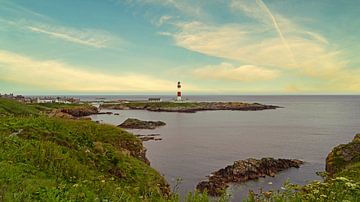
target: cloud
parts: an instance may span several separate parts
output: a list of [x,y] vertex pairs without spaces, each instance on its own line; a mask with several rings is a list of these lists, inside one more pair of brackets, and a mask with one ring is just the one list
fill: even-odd
[[271,80],[277,78],[279,75],[279,71],[273,70],[268,69],[251,65],[244,65],[239,67],[235,67],[231,64],[227,63],[221,63],[220,65],[214,66],[210,65],[202,68],[195,69],[193,72],[194,75],[203,79],[224,80],[230,80],[247,82],[251,82],[265,80]]
[[54,24],[41,23],[33,21],[25,20],[9,20],[0,18],[0,22],[4,24],[3,25],[21,30],[22,31],[26,31],[41,34],[46,36],[52,38],[72,43],[80,45],[87,46],[95,48],[106,48],[110,47],[113,43],[121,43],[125,42],[120,38],[106,31],[95,29],[84,28],[84,29],[70,27],[66,26],[62,26]]
[[[163,32],[162,35],[172,37],[176,45],[183,48],[206,55],[224,59],[229,59],[237,63],[250,64],[252,68],[247,68],[250,70],[258,70],[253,67],[260,67],[267,70],[274,71],[273,77],[280,76],[279,69],[283,69],[287,77],[304,78],[304,82],[308,79],[314,82],[310,84],[302,83],[292,84],[289,82],[283,90],[290,91],[310,91],[314,92],[319,90],[326,91],[347,91],[356,92],[360,91],[360,72],[349,68],[349,62],[343,58],[344,54],[341,50],[336,49],[336,45],[331,43],[322,35],[313,30],[309,30],[303,27],[291,20],[277,13],[272,11],[260,0],[255,1],[251,0],[234,1],[229,4],[235,15],[240,13],[255,21],[250,23],[243,23],[239,22],[218,24],[210,22],[206,22],[195,20],[192,21],[172,22],[177,31],[169,32]],[[218,67],[210,66],[198,69],[194,71],[194,75],[202,78],[206,78],[226,80],[235,80],[250,81],[256,78],[246,79],[248,75],[235,74],[243,68],[228,64],[222,64]]]
[[345,67],[345,62],[341,60],[341,52],[331,49],[326,39],[319,34],[302,29],[292,23],[285,21],[281,21],[279,25],[287,36],[286,41],[288,48],[285,48],[283,40],[278,35],[276,31],[273,32],[269,31],[267,25],[264,27],[257,25],[244,25],[233,23],[220,25],[208,24],[196,21],[184,22],[175,24],[179,31],[171,34],[166,33],[173,38],[178,46],[207,55],[222,58],[234,60],[247,64],[251,64],[257,66],[273,67],[287,69],[296,69],[300,72],[309,76],[322,77],[326,76],[325,72],[335,72]]
[[[199,2],[190,1],[182,0],[181,1],[177,0],[127,0],[126,3],[131,4],[154,4],[167,7],[173,8],[184,14],[189,16],[193,16],[197,17],[206,15],[205,14],[205,13],[201,7],[199,6]],[[123,0],[118,0],[118,2],[123,3]]]
[[98,48],[104,48],[108,46],[115,38],[108,33],[103,31],[87,29],[81,30],[67,27],[57,26],[46,25],[42,24],[43,25],[32,25],[26,26],[27,29],[33,32],[47,35],[47,36],[58,39],[74,43],[93,47]]
[[157,22],[155,24],[158,26],[164,25],[163,24],[173,18],[171,17],[173,16],[163,15],[165,16],[161,16]]
[[82,67],[72,65],[56,61],[38,60],[25,56],[5,51],[0,51],[0,80],[5,80],[16,83],[38,87],[49,90],[61,90],[73,92],[75,91],[104,92],[117,92],[121,91],[132,92],[158,92],[173,91],[175,87],[173,82],[145,75],[132,73],[108,74],[101,72],[91,71],[87,70]]
[[5,11],[6,13],[10,13],[14,15],[21,16],[29,16],[38,18],[43,19],[49,19],[48,17],[40,13],[34,11],[25,7],[19,5],[13,2],[9,1],[0,1],[0,11]]

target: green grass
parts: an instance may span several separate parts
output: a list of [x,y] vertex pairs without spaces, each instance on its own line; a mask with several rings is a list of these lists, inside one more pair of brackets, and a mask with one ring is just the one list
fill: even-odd
[[[85,199],[92,201],[96,199],[106,199],[117,200],[121,198],[130,200],[142,198],[147,199],[162,199],[162,193],[161,189],[165,183],[164,179],[154,170],[142,161],[142,157],[138,156],[143,148],[140,141],[130,134],[115,127],[96,124],[89,121],[79,121],[41,117],[0,117],[0,195],[4,201],[42,200],[49,201],[60,199],[64,201]],[[20,131],[18,135],[13,135]]]
[[[114,126],[99,124],[89,121],[52,118],[40,114],[39,105],[25,105],[12,100],[0,99],[0,146],[0,201],[102,201],[106,200],[115,201],[161,201],[170,199],[163,195],[167,187],[164,179],[160,174],[145,163],[144,149],[141,142],[133,135]],[[48,108],[57,106],[42,106]]]
[[28,104],[24,104],[12,99],[0,98],[0,115],[26,116],[29,115],[38,115],[42,112],[49,112],[53,110],[54,109],[71,109],[91,107],[91,105],[87,104],[72,104],[50,103]]
[[139,200],[139,198],[154,200],[162,199],[162,189],[165,183],[164,179],[153,169],[144,163],[139,155],[143,149],[140,141],[130,134],[118,128],[106,125],[95,124],[89,121],[79,121],[41,117],[0,117],[0,170],[0,200],[11,201],[28,201],[41,199],[42,201],[73,200],[85,199],[89,201],[107,199],[116,201],[120,199]]
[[36,107],[34,106],[28,106],[18,102],[14,100],[4,98],[0,98],[0,115],[22,115],[20,116],[28,115],[32,115],[39,114],[40,110]]
[[334,176],[338,177],[345,177],[349,179],[353,180],[357,182],[360,182],[360,162],[357,162],[346,166],[346,167]]

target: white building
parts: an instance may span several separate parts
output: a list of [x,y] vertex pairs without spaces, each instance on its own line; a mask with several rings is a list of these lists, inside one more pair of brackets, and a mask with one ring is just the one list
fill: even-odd
[[149,97],[148,102],[160,102],[163,100],[160,98],[150,98]]

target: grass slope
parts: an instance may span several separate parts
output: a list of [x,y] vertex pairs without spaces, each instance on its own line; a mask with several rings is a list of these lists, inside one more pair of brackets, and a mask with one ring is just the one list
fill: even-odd
[[35,106],[28,106],[20,103],[16,101],[10,99],[0,98],[0,114],[5,115],[26,115],[37,114],[40,112],[38,108]]
[[141,142],[131,134],[113,126],[98,124],[89,121],[71,120],[55,118],[49,118],[39,114],[39,109],[33,106],[27,106],[10,100],[0,99],[0,106],[0,154],[0,201],[102,201],[106,200],[115,201],[158,201],[165,200],[163,195],[167,190],[164,178],[144,162],[144,149]]

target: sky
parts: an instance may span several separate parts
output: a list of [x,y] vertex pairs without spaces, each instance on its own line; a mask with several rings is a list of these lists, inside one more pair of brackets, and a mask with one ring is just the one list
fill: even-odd
[[356,0],[339,1],[335,0],[139,0],[65,0],[57,1],[35,0],[0,0],[0,93],[35,94],[168,94],[176,92],[177,80],[182,82],[184,94],[360,94],[360,1]]

